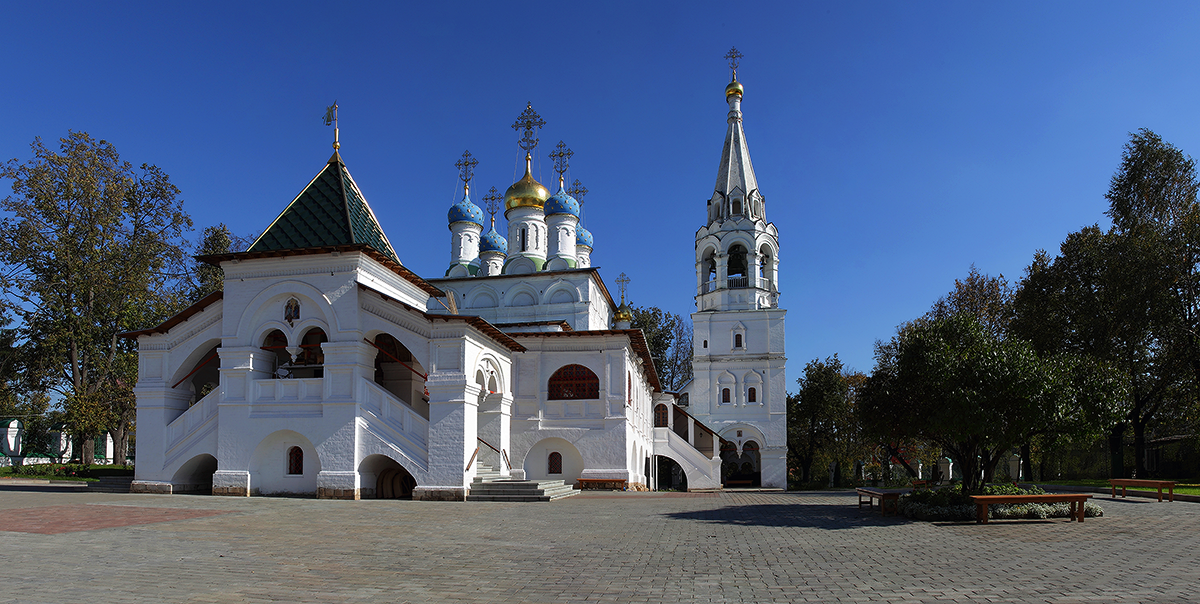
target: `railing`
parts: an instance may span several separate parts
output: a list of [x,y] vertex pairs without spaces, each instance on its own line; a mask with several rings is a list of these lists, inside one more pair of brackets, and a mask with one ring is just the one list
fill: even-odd
[[[501,458],[505,464],[507,469],[511,470],[511,465],[508,459],[507,455],[505,451],[497,448],[481,438],[477,437],[478,441],[497,453]],[[478,452],[478,446],[477,449]]]
[[717,289],[717,280],[713,280],[703,283],[701,287],[701,293],[704,294],[709,293]]
[[[728,277],[724,282],[725,287],[729,289],[734,289],[757,288],[772,291],[772,283],[770,279],[763,277],[744,277]],[[700,294],[707,294],[718,290],[722,282],[719,280],[711,280],[701,284],[700,289]]]
[[364,391],[364,396],[360,397],[361,405],[364,411],[384,425],[411,440],[427,453],[428,421],[405,403],[377,384],[364,378],[360,378],[360,386]]
[[167,427],[166,450],[169,451],[192,434],[217,414],[219,394],[220,389],[216,388],[210,392],[199,401],[170,423]]
[[750,287],[748,277],[730,277],[727,279],[728,283],[728,288],[733,289],[737,289]]

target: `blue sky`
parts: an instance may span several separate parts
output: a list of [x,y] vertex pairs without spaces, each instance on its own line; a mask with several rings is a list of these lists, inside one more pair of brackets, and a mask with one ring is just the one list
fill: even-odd
[[517,178],[521,156],[511,124],[529,101],[545,120],[535,177],[551,188],[555,180],[546,155],[560,139],[575,151],[569,176],[586,184],[585,223],[595,236],[594,263],[608,282],[627,272],[632,303],[687,314],[694,310],[694,237],[712,192],[725,129],[726,51],[735,44],[742,53],[745,129],[768,216],[781,231],[781,303],[788,311],[789,380],[800,376],[805,362],[837,353],[852,368],[871,370],[873,341],[890,337],[896,325],[921,314],[974,265],[1016,281],[1038,247],[1054,251],[1068,232],[1104,220],[1105,192],[1129,132],[1146,126],[1189,154],[1200,153],[1199,3],[1014,2],[1010,3],[856,2],[505,3],[96,3],[6,4],[7,31],[0,41],[5,60],[0,157],[26,159],[34,136],[53,141],[73,128],[110,141],[129,162],[158,164],[180,189],[198,229],[223,221],[241,235],[260,232],[324,165],[333,133],[319,119],[335,98],[340,104],[342,155],[407,267],[428,278],[441,275],[450,261],[446,211],[460,193],[454,163],[466,148],[478,159],[474,199],[493,185],[502,191]]

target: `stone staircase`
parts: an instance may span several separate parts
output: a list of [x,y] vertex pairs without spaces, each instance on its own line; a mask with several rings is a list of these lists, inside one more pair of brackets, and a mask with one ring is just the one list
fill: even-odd
[[575,495],[580,492],[560,480],[517,480],[501,478],[500,472],[490,466],[478,463],[476,467],[477,472],[466,500],[475,501],[525,502],[552,501]]
[[93,492],[116,493],[129,493],[133,477],[131,476],[105,476],[99,478],[97,482],[88,483],[88,491]]

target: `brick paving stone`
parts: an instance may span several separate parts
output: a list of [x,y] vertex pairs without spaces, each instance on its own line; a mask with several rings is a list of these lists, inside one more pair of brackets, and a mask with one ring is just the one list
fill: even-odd
[[1106,516],[1072,524],[1066,520],[923,523],[857,509],[853,492],[587,493],[552,503],[445,503],[371,500],[367,501],[0,491],[0,522],[9,526],[28,511],[60,506],[88,517],[147,518],[147,523],[84,524],[64,522],[73,532],[0,532],[0,603],[97,602],[766,602],[1198,602],[1200,504],[1098,499]]

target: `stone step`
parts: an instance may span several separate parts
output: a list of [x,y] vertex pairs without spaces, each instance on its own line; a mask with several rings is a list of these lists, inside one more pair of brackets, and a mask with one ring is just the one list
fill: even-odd
[[520,502],[551,501],[574,495],[578,493],[572,486],[566,484],[561,480],[550,480],[522,481],[507,479],[493,481],[473,483],[470,493],[467,497],[467,501],[497,501]]
[[93,492],[118,493],[129,493],[133,477],[131,476],[106,476],[99,478],[97,482],[88,483],[88,491]]

